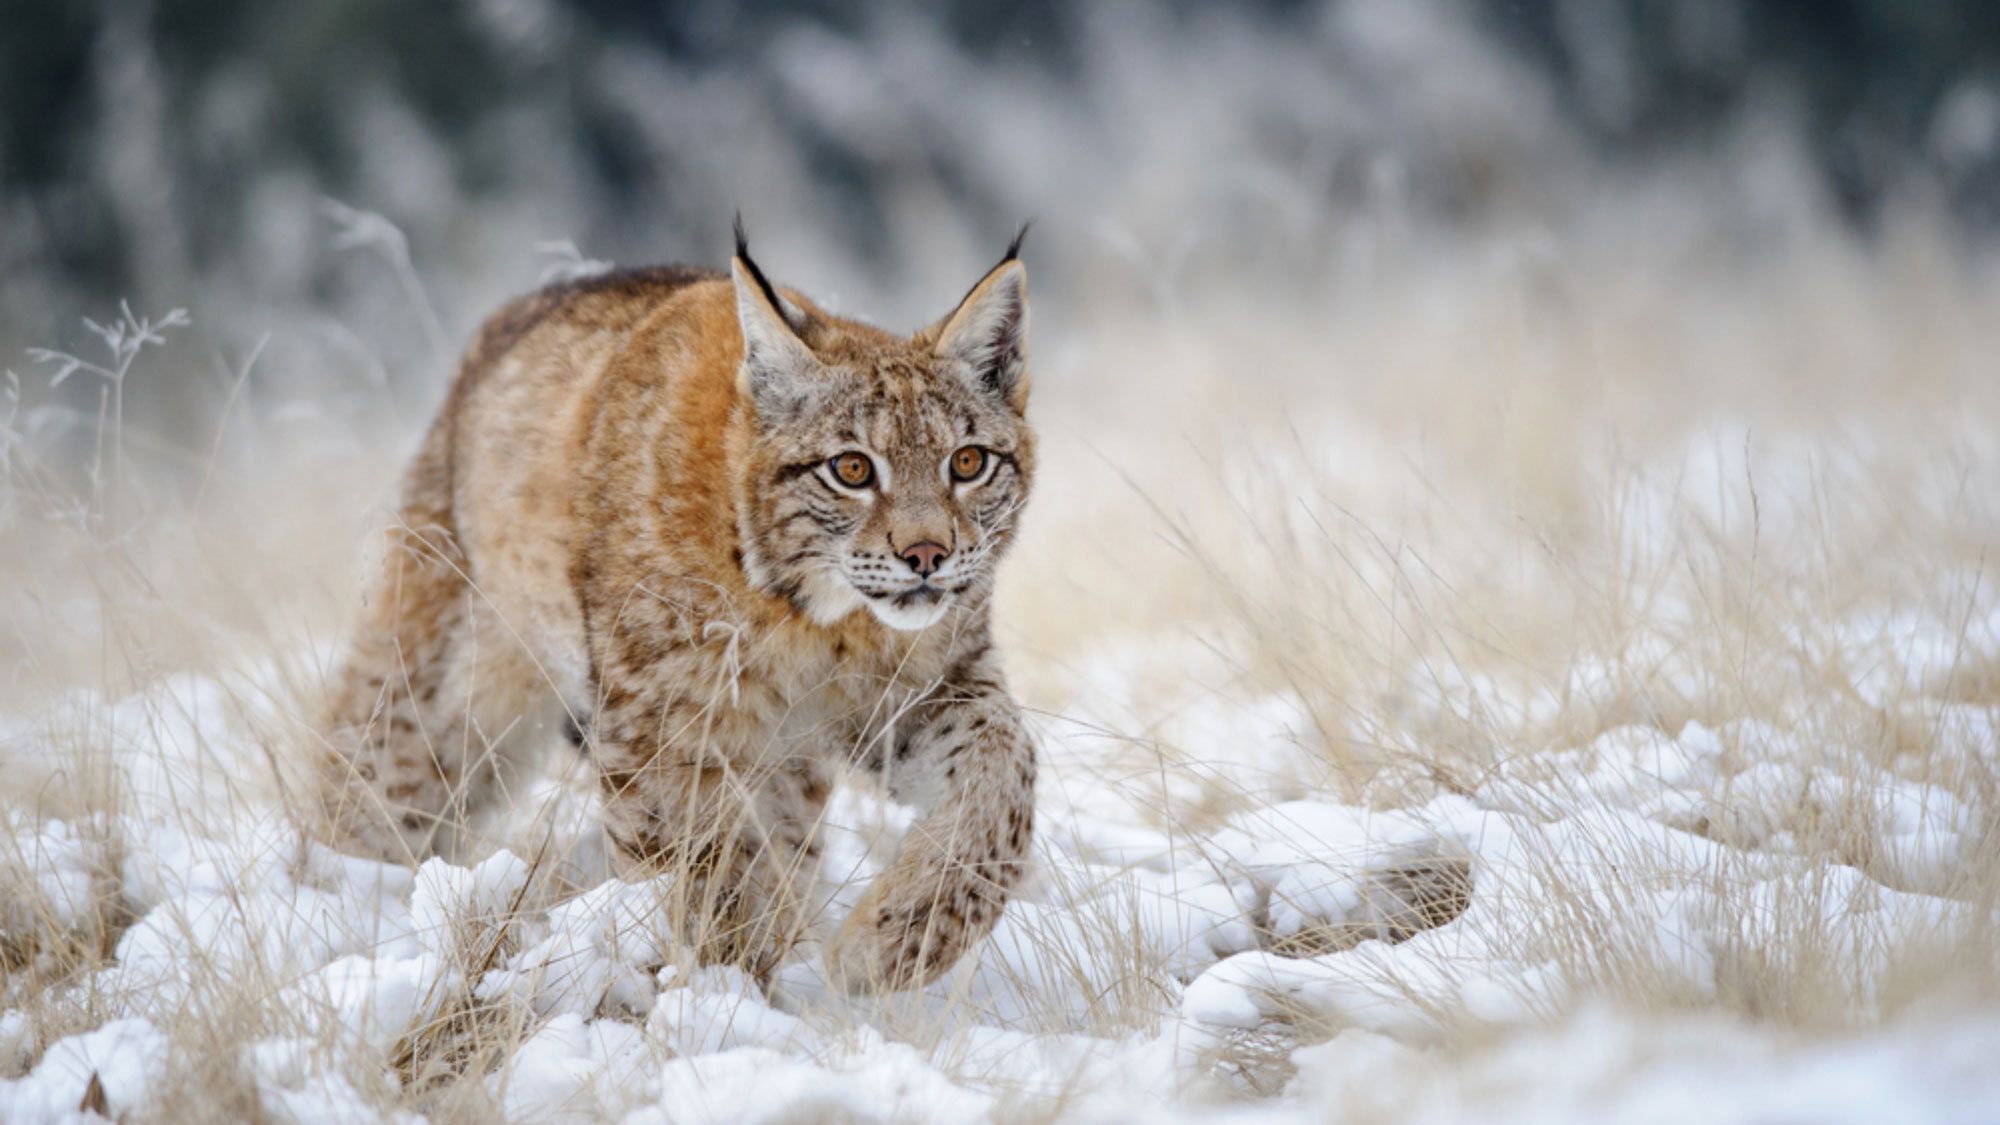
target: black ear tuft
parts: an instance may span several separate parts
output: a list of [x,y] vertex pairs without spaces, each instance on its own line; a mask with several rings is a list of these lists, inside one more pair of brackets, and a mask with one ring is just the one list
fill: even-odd
[[743,263],[755,284],[774,310],[796,331],[800,328],[797,311],[780,297],[761,269],[749,255],[747,236],[740,209],[734,218],[735,257]]
[[1010,243],[1005,254],[1001,260],[1003,262],[1017,260],[1023,243],[1033,224],[1033,219],[1024,222]]
[[918,338],[928,339],[935,354],[960,360],[980,390],[998,396],[1018,413],[1024,409],[1026,388],[1024,342],[1027,313],[1024,264],[1018,260],[1019,236],[1006,257],[994,266],[961,300],[954,311]]

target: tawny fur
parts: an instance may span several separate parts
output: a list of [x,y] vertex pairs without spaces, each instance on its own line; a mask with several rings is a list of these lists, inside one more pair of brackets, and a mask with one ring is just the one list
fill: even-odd
[[[849,989],[899,989],[935,979],[993,926],[1022,870],[1032,825],[1035,756],[988,639],[993,567],[1011,539],[1034,472],[1034,438],[1025,421],[1025,273],[1013,250],[940,322],[907,338],[825,313],[798,293],[769,288],[740,243],[732,275],[678,268],[623,272],[551,287],[510,304],[484,325],[463,360],[448,400],[407,472],[398,528],[330,701],[327,801],[339,841],[354,849],[405,860],[448,848],[466,818],[499,798],[521,750],[548,715],[563,715],[599,772],[608,835],[635,866],[674,875],[679,922],[701,956],[766,973],[803,934],[819,848],[813,836],[838,768],[872,770],[922,815],[824,955],[830,977]],[[874,487],[855,491],[830,474],[829,459],[858,449],[879,466]],[[946,562],[921,586],[903,552],[920,542],[947,548]],[[948,460],[969,445],[993,457],[982,480],[953,480]]]

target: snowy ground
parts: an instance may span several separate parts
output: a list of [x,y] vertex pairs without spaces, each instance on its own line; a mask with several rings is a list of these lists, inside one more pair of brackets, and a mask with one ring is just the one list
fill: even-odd
[[[1884,1006],[1899,958],[1991,925],[1990,906],[1952,896],[1983,816],[1954,785],[1918,779],[1992,758],[2000,709],[1902,699],[1888,712],[1938,732],[1921,771],[1800,742],[1753,719],[1669,731],[1636,723],[1496,771],[1475,788],[1380,812],[1311,791],[1299,701],[1275,693],[1238,712],[1184,715],[1157,736],[1236,776],[1234,790],[1269,798],[1202,831],[1163,831],[1122,789],[1119,756],[1080,718],[1044,722],[1052,784],[1036,881],[977,957],[923,995],[871,1006],[828,996],[808,954],[788,964],[769,997],[735,971],[688,966],[662,930],[653,887],[610,880],[573,790],[549,786],[534,844],[458,868],[436,859],[416,871],[344,858],[306,841],[277,808],[233,791],[261,765],[221,683],[178,676],[108,707],[82,698],[7,731],[10,755],[69,721],[92,723],[133,796],[116,814],[71,821],[10,817],[14,868],[35,882],[7,888],[7,932],[91,929],[108,897],[130,915],[105,962],[62,986],[86,994],[98,1026],[42,1044],[33,1004],[0,1019],[0,1058],[26,1075],[0,1085],[0,1119],[43,1121],[78,1107],[94,1073],[112,1115],[148,1110],[189,1048],[173,1029],[257,980],[260,1034],[232,1047],[262,1109],[277,1120],[373,1120],[399,1080],[422,1079],[456,1049],[484,1053],[483,1093],[512,1120],[967,1119],[1018,1112],[1113,1120],[1220,1109],[1247,1117],[1455,1118],[1471,1111],[1523,1119],[1983,1119],[2000,1106],[2000,1010],[1950,1011],[1903,1029]],[[1800,1043],[1707,1008],[1754,981],[1765,957],[1821,957],[1864,1026]],[[908,818],[869,792],[841,793],[828,865],[851,878],[828,909],[832,925]],[[1580,939],[1618,947],[1603,969],[1634,974],[1682,1015],[1640,1018],[1578,979]],[[1831,862],[1804,844],[1833,812],[1871,845],[1852,865]],[[1132,669],[1106,659],[1090,705],[1119,711]],[[554,868],[588,887],[564,898],[537,874]],[[1967,636],[2000,652],[2000,615]],[[1912,650],[1949,653],[1950,634],[1911,637]],[[1474,1022],[1481,1045],[1440,1054]]]
[[[320,520],[302,470],[280,503],[246,488],[134,545],[84,527],[64,546],[25,535],[56,522],[20,513],[6,534],[21,595],[6,619],[24,669],[0,718],[0,1121],[64,1120],[88,1106],[120,1119],[651,1121],[964,1120],[1992,1120],[2000,1116],[2000,830],[1999,468],[1990,391],[1962,360],[1991,344],[1991,298],[1966,296],[1954,315],[1908,324],[1892,309],[1813,347],[1703,305],[1707,335],[1685,369],[1605,344],[1597,329],[1522,340],[1511,321],[1447,323],[1421,338],[1347,324],[1327,360],[1217,334],[1056,355],[1040,382],[1049,467],[1006,597],[1008,657],[1041,736],[1045,764],[1035,873],[991,940],[925,994],[864,1003],[828,995],[805,948],[766,994],[735,972],[689,965],[660,923],[657,888],[613,880],[570,756],[516,801],[468,866],[387,867],[326,852],[294,827],[299,718],[333,651],[366,490],[357,484]],[[909,814],[858,785],[840,791],[828,832],[829,930],[890,852]],[[1916,356],[1934,374],[1888,397],[1869,356]],[[1871,297],[1865,272],[1793,320],[1825,324]],[[1245,406],[1226,375],[1268,361],[1273,408]],[[1820,373],[1812,420],[1775,374],[1797,362]],[[1176,393],[1129,401],[1136,373],[1169,381]]]

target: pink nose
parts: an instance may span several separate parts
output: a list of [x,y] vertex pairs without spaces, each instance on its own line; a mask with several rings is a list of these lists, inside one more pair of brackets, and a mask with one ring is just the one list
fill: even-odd
[[900,557],[920,576],[927,576],[935,572],[949,554],[948,549],[938,543],[926,541],[918,543],[903,550]]

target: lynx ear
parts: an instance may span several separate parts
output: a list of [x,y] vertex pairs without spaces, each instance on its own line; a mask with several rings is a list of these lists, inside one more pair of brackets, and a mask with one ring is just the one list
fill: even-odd
[[740,215],[735,226],[736,250],[732,270],[744,350],[740,388],[754,406],[760,419],[771,421],[787,418],[808,400],[819,363],[799,334],[805,320],[803,312],[779,295],[749,255]]
[[931,330],[935,335],[934,352],[940,356],[954,358],[966,365],[979,388],[998,397],[1018,413],[1025,411],[1027,391],[1025,336],[1027,317],[1025,268],[1017,256],[1024,227],[1002,260],[964,297],[955,311]]

